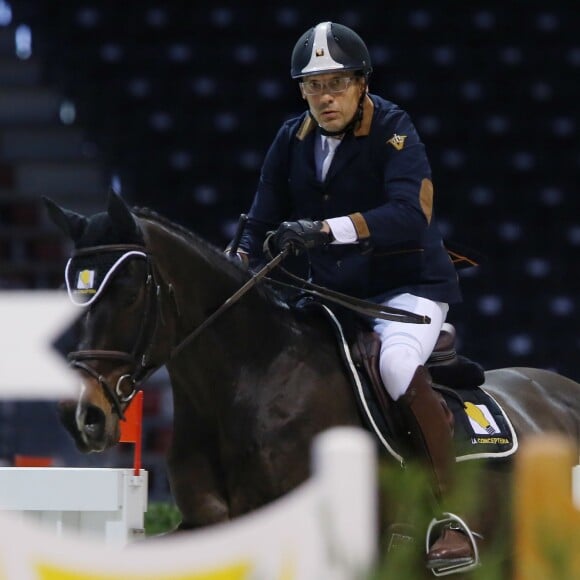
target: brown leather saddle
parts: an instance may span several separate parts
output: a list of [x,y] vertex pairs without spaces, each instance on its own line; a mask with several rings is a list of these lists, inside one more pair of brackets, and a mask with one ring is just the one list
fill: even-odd
[[[455,343],[456,331],[452,324],[446,323],[443,327],[434,351],[426,364],[433,380],[433,387],[445,403],[449,424],[453,429],[457,461],[486,458],[500,459],[508,457],[518,449],[517,436],[509,419],[495,400],[480,387],[486,381],[482,366],[456,353]],[[382,447],[396,459],[402,461],[407,454],[405,447],[404,426],[392,400],[383,386],[379,371],[380,337],[362,320],[339,314],[317,301],[310,299],[297,303],[297,309],[309,317],[319,315],[324,317],[331,326],[337,338],[337,345],[353,387],[353,391],[364,423],[369,430],[376,435]],[[478,407],[486,415],[489,425],[474,424],[472,413],[474,407]],[[492,426],[493,434],[488,430]]]
[[[426,364],[432,376],[435,390],[448,392],[454,388],[476,388],[485,382],[483,370],[480,366],[466,358],[458,355],[455,348],[456,334],[455,327],[449,323],[444,323],[435,347],[432,354]],[[399,431],[395,416],[391,413],[393,402],[382,383],[379,367],[379,362],[381,341],[377,333],[371,330],[359,329],[350,348],[353,363],[359,371],[365,374],[379,408],[383,417],[394,433]],[[448,420],[452,429],[454,425],[454,418],[452,413],[448,411]],[[443,399],[441,391],[438,395]]]

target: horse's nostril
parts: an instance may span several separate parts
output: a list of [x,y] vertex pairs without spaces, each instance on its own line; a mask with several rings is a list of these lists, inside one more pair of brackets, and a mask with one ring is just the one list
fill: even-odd
[[105,420],[105,416],[103,412],[100,408],[91,405],[87,407],[84,419],[84,432],[94,438],[101,437],[104,430]]
[[102,410],[95,406],[88,406],[86,411],[85,418],[85,425],[92,425],[101,423],[104,419],[104,414]]

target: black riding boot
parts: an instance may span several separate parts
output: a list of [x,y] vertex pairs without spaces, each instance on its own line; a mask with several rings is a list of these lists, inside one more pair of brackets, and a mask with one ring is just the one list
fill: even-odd
[[[455,460],[452,439],[453,435],[445,403],[433,390],[430,374],[424,366],[418,367],[406,393],[395,402],[407,431],[412,452],[419,461],[426,465],[430,472],[434,494],[438,503],[444,503],[445,498],[451,487]],[[434,568],[462,565],[473,561],[474,555],[472,546],[468,538],[463,532],[446,526],[427,554],[427,567]]]

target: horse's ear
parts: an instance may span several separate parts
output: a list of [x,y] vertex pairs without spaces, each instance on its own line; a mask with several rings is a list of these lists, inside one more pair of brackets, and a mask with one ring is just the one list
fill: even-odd
[[42,196],[43,201],[51,219],[62,231],[74,241],[77,241],[83,234],[88,220],[85,216],[62,208],[49,198]]
[[109,192],[108,207],[107,211],[110,217],[115,226],[119,231],[134,235],[140,233],[140,231],[136,221],[133,216],[129,207],[121,197],[121,196],[112,190]]

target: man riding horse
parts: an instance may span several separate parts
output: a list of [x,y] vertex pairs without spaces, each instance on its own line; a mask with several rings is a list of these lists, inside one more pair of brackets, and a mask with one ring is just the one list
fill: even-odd
[[[310,452],[314,436],[337,425],[370,426],[377,435],[377,439],[396,460],[413,459],[399,439],[391,448],[387,423],[381,424],[373,399],[356,397],[364,387],[352,364],[356,357],[338,347],[328,320],[318,315],[327,305],[316,302],[311,314],[307,309],[289,308],[269,281],[256,292],[249,291],[286,252],[281,252],[254,276],[190,231],[145,208],[129,208],[118,195],[110,195],[107,211],[86,217],[47,201],[50,216],[75,246],[64,273],[70,296],[77,305],[85,296],[84,311],[75,328],[76,341],[67,357],[78,371],[82,387],[78,399],[60,402],[61,419],[83,452],[100,452],[117,444],[125,409],[133,393],[159,367],[167,367],[173,398],[173,432],[167,455],[167,472],[173,498],[182,516],[179,529],[195,529],[232,520],[271,503],[304,482],[310,473]],[[540,433],[561,433],[580,447],[580,383],[545,369],[512,367],[466,374],[466,364],[449,364],[449,340],[429,367],[455,418],[456,470],[463,476],[471,458],[480,460],[481,474],[470,482],[471,495],[477,502],[461,510],[485,537],[487,546],[504,545],[507,557],[501,563],[510,578],[513,532],[509,515],[513,499],[513,455],[521,442]],[[415,458],[423,458],[433,473],[433,488],[440,498],[439,510],[453,509],[447,493],[451,476],[451,462],[442,464],[436,448],[421,447],[423,434],[436,444],[437,407],[424,424],[415,404],[418,399],[429,413],[426,374],[415,370],[408,391],[423,379],[415,400],[403,395],[397,405],[386,400],[387,390],[379,390],[392,412],[395,405],[406,422],[403,433],[415,447]],[[456,572],[477,565],[478,549],[463,519],[448,513],[444,519],[437,516],[428,528],[430,561],[434,574]],[[400,521],[400,508],[414,508],[386,495],[380,519],[383,530]],[[443,538],[432,545],[430,539],[445,526],[445,518],[463,529],[472,542],[475,558],[471,565],[461,555],[463,533],[455,529],[443,530]],[[383,306],[364,301],[365,311],[374,310],[377,318],[394,313]],[[399,533],[390,545],[401,545]],[[424,318],[407,312],[405,318]],[[405,324],[408,329],[423,325]],[[447,558],[434,559],[438,552]]]
[[[456,270],[444,246],[434,218],[431,172],[424,146],[408,114],[392,102],[368,92],[371,62],[366,43],[350,27],[323,21],[301,35],[292,52],[291,77],[298,80],[301,95],[309,110],[282,125],[266,156],[245,230],[236,249],[240,258],[252,266],[263,258],[262,245],[268,230],[274,230],[273,243],[280,250],[288,248],[306,257],[312,282],[349,295],[429,317],[429,324],[412,324],[380,319],[374,320],[374,329],[381,338],[380,376],[401,418],[413,456],[429,467],[434,494],[441,512],[450,510],[447,500],[453,477],[454,455],[451,430],[444,404],[435,393],[425,363],[432,352],[451,303],[461,300]],[[433,569],[453,567],[474,561],[472,541],[456,526],[449,524],[430,548],[426,564]]]

